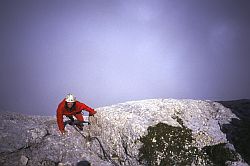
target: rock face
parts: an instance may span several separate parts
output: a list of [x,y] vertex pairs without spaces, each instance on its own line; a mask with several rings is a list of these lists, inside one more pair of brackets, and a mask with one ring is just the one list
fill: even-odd
[[243,100],[229,101],[221,101],[220,103],[224,105],[226,107],[231,109],[232,111],[239,119],[233,119],[231,123],[230,124],[224,125],[222,130],[226,133],[227,133],[227,139],[228,139],[230,143],[234,144],[235,146],[236,151],[242,154],[242,156],[249,165],[250,163],[250,143],[249,145],[250,137],[250,100],[244,99]]
[[[236,153],[234,149],[234,145],[229,142],[227,134],[221,131],[224,125],[229,125],[232,119],[239,119],[230,109],[225,107],[219,103],[210,101],[190,100],[158,99],[128,102],[96,109],[97,113],[94,118],[90,119],[92,125],[84,127],[84,131],[78,132],[73,126],[67,125],[65,129],[69,132],[66,136],[61,136],[58,130],[55,117],[33,116],[29,116],[6,112],[0,113],[0,165],[44,165],[76,165],[82,163],[90,162],[92,166],[127,165],[214,165],[247,165],[242,159],[240,154]],[[224,154],[219,159],[217,154]]]

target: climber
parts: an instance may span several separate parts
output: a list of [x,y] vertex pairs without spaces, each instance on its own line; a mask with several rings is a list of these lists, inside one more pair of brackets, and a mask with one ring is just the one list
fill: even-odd
[[[85,110],[89,112],[89,116],[93,116],[96,112],[95,110],[80,102],[76,100],[76,97],[72,94],[67,94],[66,98],[62,100],[58,106],[57,111],[57,122],[59,129],[63,136],[66,132],[65,127],[63,120],[63,115],[64,115],[70,119],[72,121],[74,121],[73,115],[74,116],[78,121],[83,122],[84,120],[82,113],[83,110]],[[80,130],[84,130],[83,129],[82,125],[78,125],[80,124],[76,125]]]

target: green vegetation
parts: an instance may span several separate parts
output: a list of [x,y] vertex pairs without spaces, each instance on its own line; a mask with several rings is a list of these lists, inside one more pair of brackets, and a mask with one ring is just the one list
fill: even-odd
[[151,125],[148,129],[148,135],[139,139],[144,145],[139,149],[140,153],[139,158],[140,156],[140,161],[147,165],[158,165],[162,166],[171,165],[191,165],[193,159],[198,153],[198,149],[191,146],[192,140],[191,134],[192,134],[190,129],[178,127],[174,127],[163,123],[159,123],[153,127]]
[[226,144],[225,143],[221,143],[213,146],[207,146],[203,148],[203,151],[206,153],[216,166],[224,166],[226,161],[237,161],[238,159],[237,154],[233,151],[228,148],[225,147]]
[[213,146],[208,146],[200,150],[196,147],[193,147],[192,144],[193,139],[191,130],[183,126],[181,119],[177,118],[177,120],[183,127],[174,127],[163,123],[159,123],[154,126],[150,126],[148,129],[148,135],[141,137],[140,141],[144,144],[142,146],[139,150],[139,162],[144,165],[155,166],[181,165],[191,165],[192,163],[196,165],[225,165],[225,161],[236,161],[236,155],[229,150],[224,148],[224,144],[221,144]]

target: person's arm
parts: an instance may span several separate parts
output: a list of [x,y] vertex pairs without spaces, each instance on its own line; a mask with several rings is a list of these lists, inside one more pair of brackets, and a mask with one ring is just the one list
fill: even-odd
[[62,114],[63,109],[62,111],[63,108],[59,105],[57,109],[57,121],[58,127],[60,131],[62,134],[65,133],[63,121],[63,112]]
[[88,111],[90,116],[94,115],[96,112],[95,110],[88,106],[83,103],[80,103],[79,101],[80,107],[81,110],[85,110]]

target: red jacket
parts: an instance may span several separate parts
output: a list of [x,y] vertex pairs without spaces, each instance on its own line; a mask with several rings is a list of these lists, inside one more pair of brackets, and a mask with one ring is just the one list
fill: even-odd
[[72,115],[80,114],[82,110],[85,110],[89,112],[89,115],[93,115],[97,112],[95,110],[89,107],[83,103],[82,103],[78,101],[76,101],[75,105],[71,111],[69,108],[65,107],[66,101],[65,103],[65,99],[63,99],[58,106],[57,111],[57,123],[60,131],[63,131],[64,129],[63,119],[63,115],[69,116]]

